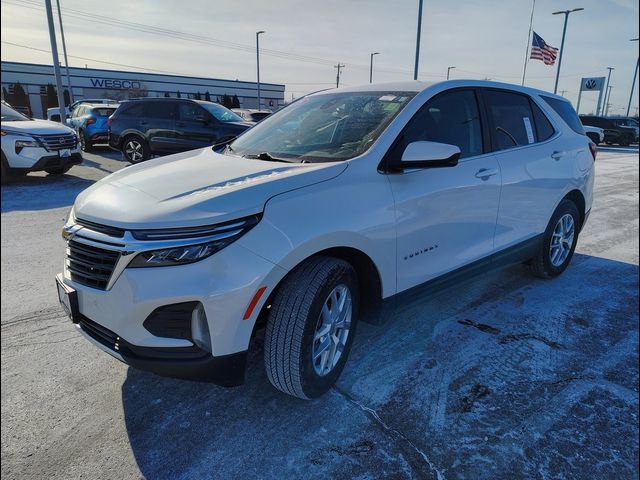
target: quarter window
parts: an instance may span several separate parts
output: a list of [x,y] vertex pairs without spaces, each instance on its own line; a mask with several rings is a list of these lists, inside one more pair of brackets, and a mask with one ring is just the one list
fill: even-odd
[[480,118],[475,93],[470,90],[460,90],[443,93],[428,101],[411,120],[401,135],[392,152],[392,157],[400,159],[407,144],[418,141],[429,141],[455,145],[461,149],[461,158],[479,155],[483,153],[482,131]]

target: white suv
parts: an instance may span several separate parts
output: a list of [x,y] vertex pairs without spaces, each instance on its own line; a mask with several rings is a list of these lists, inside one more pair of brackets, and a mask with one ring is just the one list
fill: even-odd
[[444,280],[511,262],[525,261],[535,275],[548,278],[561,274],[569,263],[592,204],[595,151],[571,105],[561,97],[528,88],[491,82],[453,81],[431,85],[415,82],[347,88],[312,94],[275,113],[230,143],[220,154],[207,148],[165,157],[120,170],[79,194],[62,234],[68,242],[64,272],[57,276],[59,298],[81,333],[103,350],[135,367],[170,376],[203,379],[229,386],[243,382],[247,351],[254,331],[265,326],[264,359],[269,380],[281,391],[305,399],[321,396],[336,380],[344,366],[352,344],[358,319],[375,321],[385,305],[418,287],[432,289]]
[[52,175],[60,175],[66,173],[72,166],[83,162],[77,135],[72,129],[55,122],[31,119],[16,111],[3,102],[1,106],[1,148],[2,152],[1,165],[1,178],[2,184],[7,183],[11,178],[34,171],[45,171]]

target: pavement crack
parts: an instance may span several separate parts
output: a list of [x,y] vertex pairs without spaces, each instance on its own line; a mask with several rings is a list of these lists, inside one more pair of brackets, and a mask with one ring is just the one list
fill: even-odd
[[445,476],[435,465],[429,458],[426,453],[417,446],[402,432],[390,426],[385,422],[382,419],[375,410],[363,404],[354,398],[351,394],[335,385],[332,387],[337,393],[349,402],[360,409],[380,427],[394,438],[402,440],[414,450],[424,461],[431,470],[431,471],[435,472],[437,480],[445,480]]
[[565,348],[564,346],[541,335],[526,333],[521,333],[519,334],[511,334],[500,337],[497,343],[504,344],[510,343],[516,341],[529,340],[533,340],[538,341],[545,344],[549,347],[556,350]]

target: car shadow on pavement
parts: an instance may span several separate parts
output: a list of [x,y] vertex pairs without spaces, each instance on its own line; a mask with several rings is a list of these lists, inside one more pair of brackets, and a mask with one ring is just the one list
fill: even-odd
[[416,295],[399,307],[394,318],[381,326],[360,323],[349,362],[337,386],[321,398],[308,403],[279,393],[269,384],[263,365],[261,340],[258,336],[249,354],[246,385],[231,390],[208,384],[167,379],[129,368],[122,390],[124,416],[131,448],[143,476],[150,479],[227,478],[536,478],[606,478],[615,473],[632,476],[638,458],[638,265],[578,254],[565,274],[554,280],[535,280],[519,265],[471,279],[436,294]]
[[1,199],[0,208],[1,212],[44,210],[71,206],[80,192],[92,185],[95,181],[78,177],[70,174],[62,175],[29,175],[20,177],[9,184],[1,186]]

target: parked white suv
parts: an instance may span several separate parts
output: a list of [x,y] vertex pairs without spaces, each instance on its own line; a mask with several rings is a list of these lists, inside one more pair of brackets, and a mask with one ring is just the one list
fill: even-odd
[[241,135],[219,155],[207,147],[131,166],[107,177],[79,195],[62,233],[68,242],[64,270],[57,278],[59,298],[80,331],[100,348],[132,366],[170,376],[205,379],[229,386],[243,382],[247,350],[254,331],[266,325],[264,359],[269,380],[281,391],[305,399],[321,396],[336,380],[344,366],[352,344],[358,319],[373,320],[387,306],[416,288],[434,289],[443,280],[513,262],[525,261],[536,276],[552,278],[566,270],[592,205],[595,151],[571,105],[561,97],[528,88],[482,81],[448,81],[429,86],[418,82],[372,85],[321,92],[298,100]]
[[25,175],[29,172],[43,170],[52,175],[60,175],[66,173],[72,166],[83,162],[77,135],[73,130],[56,122],[31,119],[14,110],[2,102],[1,107],[1,182],[5,185],[11,178],[21,175]]

